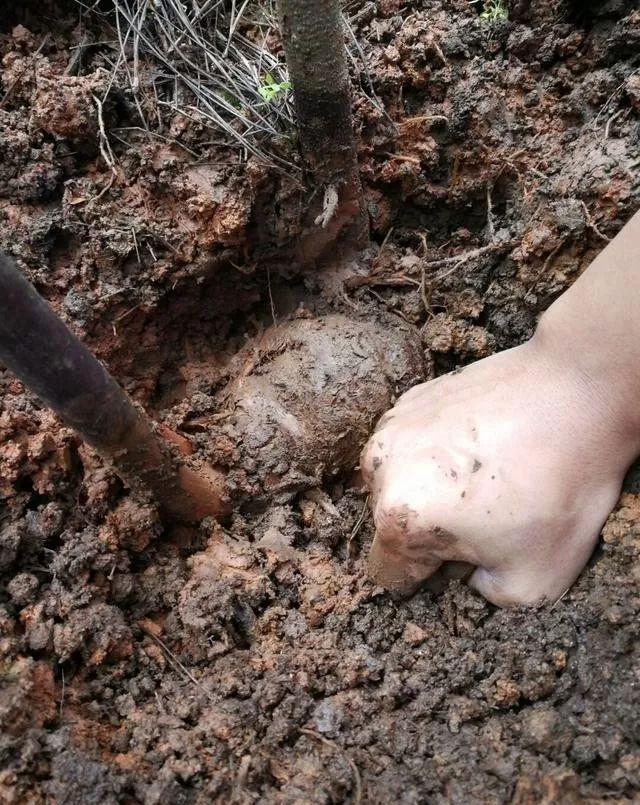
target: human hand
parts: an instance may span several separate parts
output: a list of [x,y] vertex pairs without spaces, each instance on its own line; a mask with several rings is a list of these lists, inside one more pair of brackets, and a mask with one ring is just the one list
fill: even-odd
[[379,584],[401,593],[414,592],[426,578],[436,585],[453,576],[469,575],[469,584],[496,605],[505,606],[557,599],[577,578],[593,550],[603,524],[617,500],[625,472],[637,449],[615,426],[605,396],[570,367],[559,363],[533,339],[530,343],[485,359],[461,371],[411,389],[381,421],[363,453],[362,470],[371,491],[376,533],[369,559],[370,573]]

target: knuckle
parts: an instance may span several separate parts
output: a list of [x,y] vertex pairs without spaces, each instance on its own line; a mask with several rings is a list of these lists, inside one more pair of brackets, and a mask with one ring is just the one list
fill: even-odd
[[366,479],[369,483],[382,466],[385,458],[385,442],[379,436],[372,437],[366,445],[361,456],[361,468]]
[[374,520],[377,532],[388,547],[407,561],[414,562],[432,562],[436,557],[440,560],[455,559],[460,551],[460,543],[458,537],[446,528],[436,524],[425,522],[423,516],[404,502],[383,492],[374,513]]
[[414,386],[399,397],[396,403],[396,406],[401,405],[412,402],[420,397],[424,391],[425,383]]
[[377,424],[375,428],[374,433],[378,433],[382,430],[389,425],[390,422],[394,419],[396,415],[393,410],[384,414],[380,419]]

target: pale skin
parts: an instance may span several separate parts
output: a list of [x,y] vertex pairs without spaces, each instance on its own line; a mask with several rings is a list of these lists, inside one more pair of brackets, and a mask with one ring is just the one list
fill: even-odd
[[463,577],[494,605],[507,606],[557,600],[575,581],[592,553],[604,522],[617,502],[626,470],[640,453],[640,216],[639,212],[562,297],[543,315],[533,338],[525,344],[475,363],[457,374],[448,375],[409,390],[381,421],[362,455],[362,469],[371,491],[376,534],[369,558],[370,574],[378,583],[397,593],[413,593],[425,580],[435,589],[448,577]]

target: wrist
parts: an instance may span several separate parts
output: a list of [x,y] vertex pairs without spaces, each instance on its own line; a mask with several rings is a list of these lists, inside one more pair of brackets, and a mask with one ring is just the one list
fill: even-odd
[[640,365],[637,359],[638,351],[632,343],[623,350],[616,349],[616,341],[610,339],[604,324],[572,307],[571,289],[542,316],[535,334],[529,343],[533,352],[562,377],[572,378],[572,385],[576,392],[575,405],[589,412],[593,428],[607,430],[607,438],[612,439],[619,449],[629,453],[629,462],[640,454]]

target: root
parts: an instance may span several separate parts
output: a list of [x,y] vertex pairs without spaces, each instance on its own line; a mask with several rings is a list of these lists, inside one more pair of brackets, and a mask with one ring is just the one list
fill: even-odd
[[355,790],[353,800],[353,805],[359,805],[362,801],[362,782],[359,770],[355,763],[345,751],[338,744],[323,736],[314,730],[307,728],[300,728],[298,732],[313,738],[340,754],[348,764],[353,774],[354,780],[354,786]]

